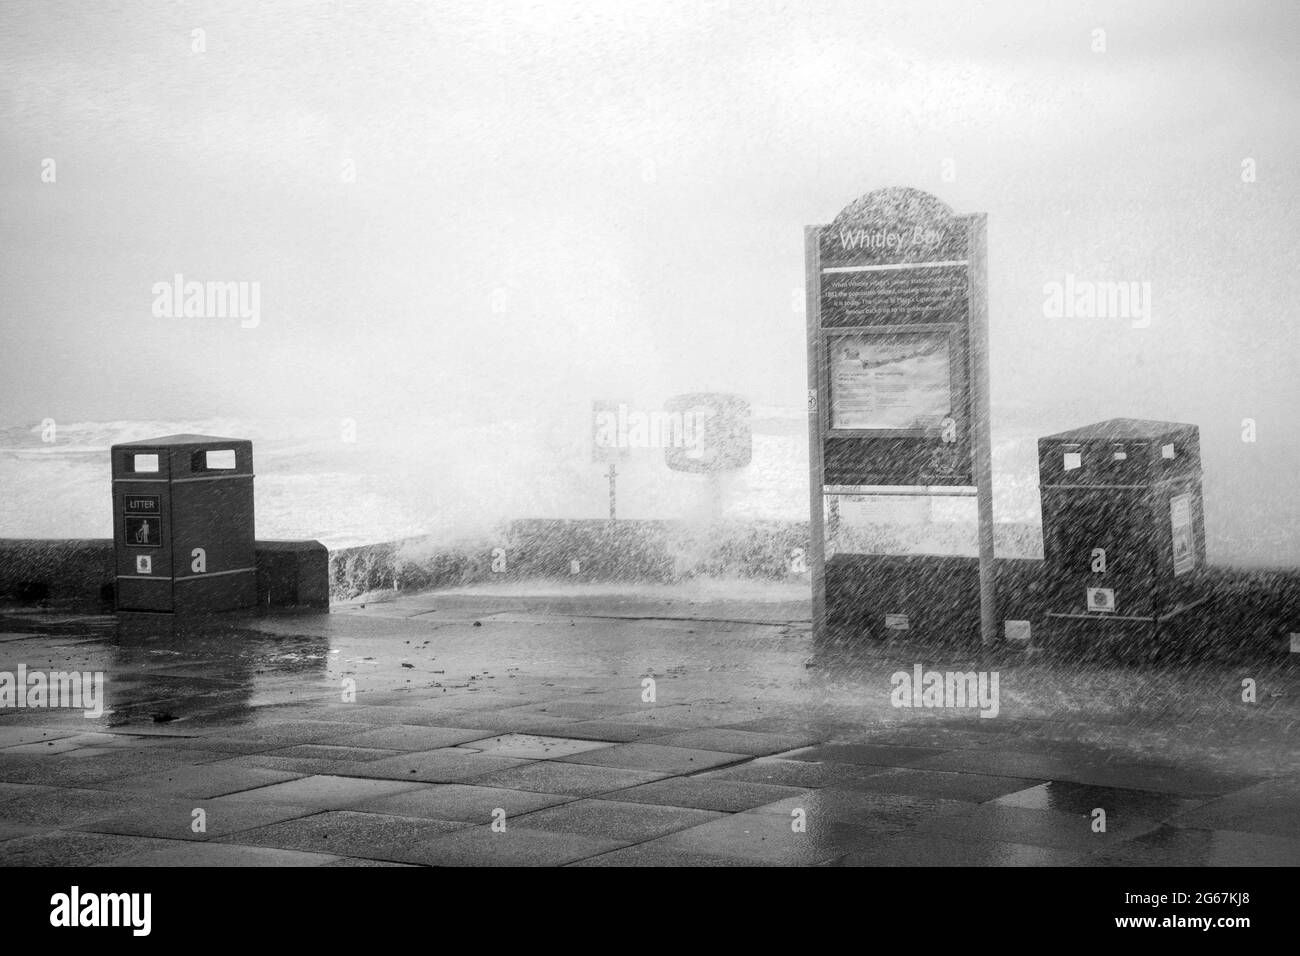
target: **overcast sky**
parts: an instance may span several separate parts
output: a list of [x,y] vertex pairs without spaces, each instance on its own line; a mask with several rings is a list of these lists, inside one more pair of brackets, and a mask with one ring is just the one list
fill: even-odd
[[[994,429],[1030,409],[1054,430],[1117,414],[1187,420],[1234,439],[1245,416],[1276,443],[1297,430],[1297,59],[1300,7],[1293,3],[697,3],[67,2],[8,0],[0,10],[0,296],[0,418],[6,422],[276,414],[356,415],[470,409],[495,417],[564,400],[705,388],[738,390],[757,402],[799,405],[805,390],[802,231],[873,188],[905,184],[933,192],[959,212],[989,213]],[[1065,277],[1152,283],[1153,324],[1043,317],[1043,285]],[[152,286],[179,273],[188,280],[260,282],[260,323],[154,317]],[[1241,181],[1245,159],[1256,161],[1257,182]],[[55,160],[56,182],[42,182],[43,160]]]

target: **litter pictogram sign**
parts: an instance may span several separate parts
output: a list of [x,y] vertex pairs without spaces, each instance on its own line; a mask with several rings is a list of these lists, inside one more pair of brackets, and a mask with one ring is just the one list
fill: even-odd
[[162,546],[163,538],[161,517],[153,515],[144,515],[126,514],[124,518],[124,544],[129,547],[158,548]]

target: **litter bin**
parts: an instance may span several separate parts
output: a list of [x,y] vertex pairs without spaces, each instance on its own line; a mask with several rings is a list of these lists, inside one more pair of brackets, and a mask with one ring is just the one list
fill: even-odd
[[1045,568],[1048,585],[1048,627],[1057,634],[1067,625],[1155,635],[1173,618],[1206,601],[1203,574],[1205,559],[1199,432],[1195,425],[1130,419],[1112,419],[1039,439],[1038,445]]
[[115,554],[116,604],[118,611],[187,612],[202,613],[252,607],[256,602],[252,446],[250,441],[197,435],[177,435],[115,445],[111,449]]

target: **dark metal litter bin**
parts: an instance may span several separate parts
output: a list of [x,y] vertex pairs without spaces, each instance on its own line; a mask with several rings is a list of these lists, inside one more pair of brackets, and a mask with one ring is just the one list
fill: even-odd
[[188,612],[204,613],[251,607],[256,604],[252,446],[250,441],[197,435],[177,435],[115,445],[111,448],[115,553],[116,603],[118,611]]

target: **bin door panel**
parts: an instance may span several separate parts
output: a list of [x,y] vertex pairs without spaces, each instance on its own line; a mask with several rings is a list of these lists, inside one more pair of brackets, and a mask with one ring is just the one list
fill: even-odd
[[1113,601],[1113,612],[1119,615],[1143,615],[1151,613],[1154,578],[1152,527],[1145,495],[1121,492],[1112,489],[1093,491],[1069,490],[1048,492],[1044,500],[1051,512],[1051,525],[1044,539],[1061,597],[1068,605],[1060,609],[1069,613],[1088,613],[1088,588],[1107,588]]
[[249,569],[254,566],[253,483],[251,475],[224,479],[178,482],[173,485],[173,544],[176,550],[176,578],[180,579]]
[[164,481],[153,482],[120,480],[113,483],[113,511],[115,551],[115,577],[118,608],[125,610],[172,611],[172,551],[170,539],[170,504],[169,485]]

